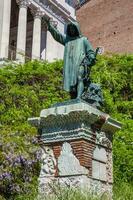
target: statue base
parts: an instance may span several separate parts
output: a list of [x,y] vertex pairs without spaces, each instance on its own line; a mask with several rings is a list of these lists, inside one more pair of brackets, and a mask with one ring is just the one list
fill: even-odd
[[30,118],[28,122],[37,127],[40,135],[39,140],[42,150],[42,157],[41,170],[39,178],[39,195],[43,195],[47,193],[52,193],[52,184],[58,184],[69,187],[79,188],[88,192],[97,194],[102,196],[105,192],[111,199],[112,193],[113,176],[112,171],[112,141],[114,133],[121,128],[121,124],[113,119],[107,114],[102,112],[94,107],[85,102],[81,100],[72,100],[67,102],[66,102],[52,106],[51,108],[42,110],[39,118]]

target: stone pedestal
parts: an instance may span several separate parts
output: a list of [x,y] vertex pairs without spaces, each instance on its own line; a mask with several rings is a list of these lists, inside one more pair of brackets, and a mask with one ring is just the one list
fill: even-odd
[[48,109],[42,110],[39,118],[30,118],[29,121],[32,125],[36,126],[40,135],[39,141],[42,149],[42,162],[40,175],[39,180],[39,189],[40,193],[45,193],[50,190],[50,184],[57,183],[68,186],[81,188],[81,189],[100,194],[106,192],[111,195],[112,193],[113,176],[112,171],[112,143],[113,135],[117,130],[121,128],[121,124],[113,119],[108,115],[93,107],[87,103],[83,101],[72,100],[62,104],[58,104]]

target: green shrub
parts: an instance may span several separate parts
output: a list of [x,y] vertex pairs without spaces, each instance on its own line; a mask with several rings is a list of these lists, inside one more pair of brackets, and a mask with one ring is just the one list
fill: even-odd
[[116,200],[132,200],[133,198],[133,184],[129,183],[131,184],[123,182],[120,183],[119,181],[119,184],[115,184],[114,187],[114,192],[113,199]]
[[114,135],[113,153],[114,169],[114,181],[117,182],[119,181],[132,182],[133,178],[133,157],[132,155],[133,151],[132,147],[133,147],[133,109],[133,55],[110,55],[100,56],[98,60],[97,65],[93,67],[92,72],[92,80],[100,84],[103,90],[104,98],[105,99],[104,106],[104,111],[109,114],[116,119],[120,121],[123,125],[122,129]]
[[23,65],[10,66],[4,67],[0,69],[0,86],[1,90],[0,95],[0,123],[1,132],[0,139],[0,194],[7,199],[13,199],[17,198],[24,194],[30,196],[29,192],[31,192],[31,186],[37,184],[37,180],[39,173],[40,169],[39,162],[41,153],[37,142],[37,130],[29,125],[27,122],[28,117],[38,116],[42,108],[45,108],[58,101],[62,101],[69,96],[63,91],[62,92],[61,83],[62,79],[61,75],[62,71],[62,61],[57,61],[53,63],[42,62],[34,61],[35,62],[30,62]]

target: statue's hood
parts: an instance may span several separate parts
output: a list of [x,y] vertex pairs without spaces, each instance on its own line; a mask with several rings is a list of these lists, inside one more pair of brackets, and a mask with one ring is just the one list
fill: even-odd
[[[77,22],[72,22],[67,24],[66,35],[68,37],[74,37],[72,38],[77,37],[81,37],[81,33],[79,23]],[[75,33],[75,35],[73,36],[71,36],[70,31],[70,27],[71,27],[76,30]]]

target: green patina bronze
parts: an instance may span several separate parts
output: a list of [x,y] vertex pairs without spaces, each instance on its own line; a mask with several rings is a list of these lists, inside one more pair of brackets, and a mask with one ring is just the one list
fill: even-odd
[[90,43],[86,37],[82,36],[79,25],[77,22],[74,22],[70,23],[67,25],[66,36],[62,35],[50,22],[50,21],[47,20],[48,28],[54,39],[60,43],[65,46],[64,57],[64,89],[69,92],[71,92],[73,88],[73,87],[77,87],[78,93],[78,97],[80,97],[82,95],[84,87],[83,84],[83,80],[85,73],[84,66],[82,66],[82,62],[85,57],[87,58],[86,61],[88,62],[88,66],[92,65],[93,62],[94,64],[95,58],[95,53]]
[[64,86],[64,90],[70,92],[72,98],[82,98],[82,96],[85,92],[89,86],[91,82],[89,76],[91,66],[95,64],[96,56],[97,52],[94,51],[90,43],[86,37],[81,34],[80,28],[78,23],[76,22],[67,23],[66,36],[62,35],[52,23],[49,19],[45,18],[44,17],[44,21],[47,23],[48,29],[52,35],[54,39],[60,43],[65,46],[64,55],[64,67],[63,72]]

